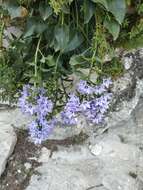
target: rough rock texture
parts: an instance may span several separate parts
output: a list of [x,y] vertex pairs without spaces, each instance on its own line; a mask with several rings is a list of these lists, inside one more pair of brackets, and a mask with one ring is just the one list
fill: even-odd
[[18,108],[11,108],[9,109],[5,108],[5,105],[4,107],[0,109],[0,119],[1,123],[5,125],[9,124],[16,128],[25,129],[28,123],[30,122],[31,118],[27,116],[26,116],[22,113],[21,112]]
[[[128,119],[118,125],[113,126],[107,132],[95,138],[91,138],[84,146],[75,146],[67,148],[60,148],[56,153],[55,151],[50,159],[48,156],[48,150],[42,151],[42,160],[41,158],[42,165],[36,169],[39,175],[33,175],[31,179],[30,183],[26,190],[56,190],[60,189],[65,190],[86,190],[90,189],[97,190],[141,190],[143,186],[143,119],[143,99],[141,98],[138,103],[134,110]],[[47,161],[45,160],[47,155]]]
[[47,158],[47,163],[44,158],[43,164],[37,169],[39,176],[35,175],[32,176],[30,183],[26,190],[56,190],[60,189],[65,190],[118,190],[142,190],[143,186],[143,116],[143,75],[143,57],[139,50],[135,52],[127,54],[122,58],[127,72],[119,79],[114,83],[113,90],[115,96],[112,108],[113,109],[106,119],[106,125],[98,127],[86,125],[85,129],[82,125],[82,130],[85,130],[90,136],[89,138],[83,146],[75,146],[68,148],[61,148],[56,152],[54,152],[51,158]]
[[[126,52],[122,55],[122,62],[124,63],[125,71],[124,75],[116,80],[114,82],[113,86],[112,91],[114,94],[114,99],[110,114],[110,116],[106,118],[106,128],[112,127],[111,126],[111,122],[113,124],[112,125],[119,124],[120,121],[127,120],[130,116],[131,112],[133,111],[137,104],[141,95],[143,94],[143,60],[142,49],[138,50],[130,53]],[[77,127],[63,127],[57,126],[53,134],[48,138],[53,139],[64,139],[71,136],[78,134],[82,131],[83,131],[90,135],[91,134],[95,131],[97,132],[98,128],[94,126],[89,126],[89,124],[83,119],[85,118],[79,118]],[[30,118],[27,117],[29,116],[24,116],[20,111],[19,109],[14,109],[10,110],[5,110],[0,117],[7,123],[14,125],[14,127],[19,128],[26,128],[27,124],[30,122]],[[74,84],[75,86],[78,81],[76,77],[75,80]],[[127,64],[131,65],[127,68]],[[105,126],[104,124],[103,129]]]
[[16,135],[12,127],[8,124],[9,125],[4,125],[0,117],[0,177],[3,172],[6,166],[7,160],[9,156],[10,156],[14,149],[17,139]]
[[[100,126],[90,126],[83,120],[79,118],[79,125],[75,128],[69,129],[62,128],[57,128],[55,133],[50,137],[56,139],[59,135],[59,139],[63,139],[68,136],[78,133],[82,130],[88,134],[89,138],[85,141],[83,145],[72,145],[67,147],[59,146],[57,150],[51,153],[46,147],[42,147],[41,151],[41,155],[38,159],[40,166],[35,169],[35,171],[30,180],[26,190],[143,190],[143,55],[142,50],[138,50],[131,53],[127,53],[123,55],[122,59],[124,63],[126,71],[122,77],[115,81],[113,86],[114,100],[110,113],[107,115],[105,124]],[[7,124],[10,122],[20,127],[21,123],[15,117],[13,120],[7,119],[6,113],[4,113],[3,122]],[[12,111],[13,116],[16,113]]]

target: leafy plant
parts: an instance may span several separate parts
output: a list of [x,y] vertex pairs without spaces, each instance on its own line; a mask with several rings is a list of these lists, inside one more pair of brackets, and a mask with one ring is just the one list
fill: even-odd
[[[91,76],[94,72],[99,77],[107,74],[112,76],[122,72],[122,69],[115,69],[114,64],[114,48],[121,46],[127,47],[130,43],[131,46],[133,39],[142,46],[142,3],[139,1],[136,3],[130,0],[82,0],[66,0],[43,0],[41,1],[23,0],[12,1],[8,0],[1,2],[1,19],[0,23],[1,29],[0,35],[1,49],[1,62],[3,62],[1,68],[2,72],[7,70],[7,73],[13,73],[11,77],[7,77],[10,85],[7,84],[3,78],[6,76],[1,75],[1,88],[7,88],[6,92],[7,96],[13,97],[17,90],[21,88],[24,84],[30,83],[31,85],[43,87],[47,89],[49,94],[55,98],[55,102],[59,102],[63,103],[65,100],[67,88],[65,84],[71,85],[71,75],[75,74],[91,83]],[[23,34],[19,38],[14,37],[8,41],[9,45],[7,49],[3,48],[4,32],[11,26],[19,27]],[[113,59],[110,64],[109,68],[105,68],[104,59],[106,55],[113,57]],[[87,73],[83,73],[82,69],[86,69]],[[13,86],[11,90],[10,86]],[[11,96],[11,92],[14,94]]]
[[[16,101],[19,96],[19,90],[23,89],[19,101],[23,111],[35,117],[35,120],[30,124],[29,129],[30,134],[36,143],[40,143],[48,138],[49,133],[51,132],[57,121],[53,117],[60,113],[63,122],[67,125],[76,124],[78,115],[83,114],[88,121],[97,124],[102,121],[109,106],[111,95],[108,90],[112,80],[106,80],[105,77],[111,77],[113,79],[119,76],[123,73],[123,66],[119,59],[114,54],[115,47],[133,48],[138,47],[143,45],[143,3],[139,0],[135,1],[131,0],[43,0],[15,0],[2,0],[0,6],[0,97],[4,100]],[[80,80],[78,86],[73,88],[74,80],[77,76]],[[17,28],[21,31],[19,35],[14,35]],[[105,57],[110,57],[111,61],[105,61]],[[71,90],[74,94],[70,94]]]

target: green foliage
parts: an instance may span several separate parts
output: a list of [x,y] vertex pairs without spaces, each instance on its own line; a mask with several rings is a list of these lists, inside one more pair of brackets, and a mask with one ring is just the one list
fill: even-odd
[[116,40],[118,38],[120,30],[120,26],[119,23],[117,23],[114,19],[110,18],[107,17],[104,22],[104,27],[108,29],[108,30],[112,35],[114,40]]
[[50,0],[50,4],[52,8],[53,8],[55,13],[58,14],[63,10],[64,10],[65,7],[70,4],[73,0]]
[[122,47],[126,49],[133,49],[138,48],[143,46],[143,10],[143,3],[140,1],[135,2],[130,0],[127,0],[127,4],[129,5],[126,17],[122,25],[119,37],[116,42],[115,45],[115,46]]
[[[130,0],[57,0],[43,0],[39,1],[25,0],[6,0],[1,4],[0,39],[0,62],[0,73],[1,71],[0,80],[1,87],[12,98],[16,93],[17,89],[21,88],[23,84],[29,83],[47,88],[49,93],[60,106],[66,98],[66,88],[70,86],[71,82],[71,75],[75,74],[90,81],[90,75],[95,72],[98,76],[109,75],[114,77],[120,75],[123,71],[121,64],[118,64],[118,61],[114,59],[108,65],[104,63],[104,59],[107,54],[110,56],[116,46],[125,46],[126,43],[129,44],[136,42],[142,44],[142,34],[143,30],[142,13],[142,3],[136,3]],[[22,31],[22,35],[19,37],[9,41],[9,46],[6,50],[3,47],[4,29],[5,31],[9,25],[19,26]],[[129,13],[130,7],[133,7],[134,13]],[[86,68],[88,72],[84,73],[81,71]]]
[[136,23],[132,28],[130,34],[130,39],[137,37],[139,35],[143,34],[143,19],[140,19],[139,22]]
[[137,8],[138,14],[143,14],[143,3],[139,4],[138,3]]
[[104,75],[109,76],[107,77],[112,76],[114,78],[116,78],[122,75],[124,70],[123,64],[122,63],[119,59],[119,58],[114,57],[110,62],[105,62],[103,65],[103,71]]

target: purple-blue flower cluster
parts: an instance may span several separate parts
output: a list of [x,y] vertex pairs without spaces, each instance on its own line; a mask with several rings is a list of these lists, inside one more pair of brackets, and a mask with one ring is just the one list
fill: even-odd
[[35,144],[40,144],[44,141],[48,139],[49,135],[50,134],[52,133],[54,126],[54,122],[53,120],[49,122],[45,120],[41,121],[43,122],[41,124],[40,121],[36,120],[34,121],[33,121],[29,124],[28,129],[29,127],[29,133]]
[[107,79],[103,79],[103,81],[101,85],[96,85],[95,87],[88,84],[87,81],[85,81],[81,80],[77,85],[77,91],[82,95],[91,95],[95,94],[96,95],[100,95],[104,93],[105,93],[112,83],[111,79],[109,78]]
[[63,124],[68,125],[76,125],[77,121],[77,114],[80,110],[80,103],[79,96],[78,98],[75,94],[71,94],[69,97],[68,101],[65,106],[64,111],[61,112],[61,116],[63,123]]
[[107,111],[109,107],[110,102],[112,97],[112,94],[107,93],[98,98],[91,99],[90,101],[86,101],[82,102],[81,106],[81,110],[83,114],[84,114],[88,121],[92,122],[90,123],[98,124],[102,122],[103,122],[105,115],[105,114]]
[[23,90],[21,92],[21,96],[20,96],[18,104],[21,109],[21,110],[23,113],[27,113],[29,115],[34,115],[35,111],[35,106],[30,102],[29,101],[29,97],[32,95],[30,91],[33,90],[29,85],[25,85],[23,88]]
[[85,81],[81,80],[77,85],[77,90],[80,94],[84,95],[88,95],[93,94],[95,89],[91,86],[89,85],[88,85],[87,81]]
[[[85,81],[81,80],[77,86],[77,93],[70,94],[66,104],[63,110],[60,114],[61,117],[60,122],[65,125],[71,126],[72,125],[76,125],[78,121],[78,117],[80,114],[84,115],[89,122],[96,124],[103,122],[106,113],[109,108],[110,103],[112,98],[112,94],[108,90],[112,83],[111,79],[103,79],[102,84],[94,86],[95,85],[90,85]],[[53,104],[51,100],[46,97],[46,91],[42,88],[35,88],[27,85],[24,86],[19,99],[19,105],[23,113],[33,116],[34,120],[28,126],[30,135],[36,144],[40,144],[43,141],[47,140],[58,120],[54,119],[48,120],[49,116],[53,111]]]
[[36,89],[28,85],[23,87],[23,91],[21,92],[21,96],[19,99],[19,107],[21,108],[22,112],[28,114],[32,116],[34,116],[35,120],[30,123],[28,127],[29,127],[29,132],[31,136],[35,143],[40,143],[48,138],[49,134],[51,134],[54,125],[53,121],[48,122],[47,120],[47,116],[51,113],[52,113],[53,108],[53,104],[51,100],[50,100],[46,97],[44,89],[40,88],[42,89],[38,88]]
[[74,95],[75,96],[70,97],[66,105],[64,110],[61,115],[62,115],[62,119],[64,124],[69,125],[76,125],[77,123],[77,116],[80,114],[84,115],[88,121],[92,122],[90,123],[98,124],[102,122],[103,122],[105,115],[109,107],[111,99],[112,99],[112,94],[108,92],[108,89],[112,83],[111,79],[103,79],[103,83],[101,85],[95,86],[95,87],[88,84],[87,81],[85,81],[81,80],[77,86],[77,91],[82,95],[84,95],[84,99],[81,101],[80,102],[78,97]]

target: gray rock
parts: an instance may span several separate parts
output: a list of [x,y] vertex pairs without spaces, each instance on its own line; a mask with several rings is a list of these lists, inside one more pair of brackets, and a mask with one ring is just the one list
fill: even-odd
[[0,177],[3,172],[5,168],[7,161],[7,160],[12,153],[14,149],[15,145],[17,141],[17,138],[15,133],[13,129],[10,125],[1,125],[0,123]]
[[17,109],[4,109],[0,110],[0,124],[5,125],[10,124],[17,128],[23,129],[27,128],[28,123],[31,123],[29,122],[33,119],[32,118],[25,115],[21,112],[19,108],[15,108]]
[[[133,162],[136,162],[136,159],[140,153],[139,147],[138,149],[135,145],[130,145],[119,142],[117,140],[105,138],[106,139],[102,139],[97,145],[93,146],[92,145],[91,151],[94,155],[94,153],[99,146],[100,147],[102,147],[99,154],[97,155],[95,155],[106,162],[107,162],[108,158],[109,160],[110,161],[115,159],[120,160],[127,161],[129,160]],[[97,146],[98,144],[98,147]]]
[[136,181],[132,178],[131,177],[126,175],[122,173],[111,173],[113,174],[109,174],[104,177],[102,182],[105,187],[109,190],[137,190],[136,185]]
[[[94,150],[91,154],[86,145],[82,146],[77,146],[68,148],[62,148],[58,151],[53,153],[52,158],[51,158],[41,166],[37,170],[40,175],[33,175],[31,179],[30,183],[26,190],[56,190],[60,189],[65,190],[85,190],[89,189],[98,190],[142,190],[143,172],[143,152],[140,148],[141,144],[143,141],[142,129],[141,125],[142,121],[143,100],[138,97],[138,100],[134,106],[133,104],[132,110],[126,119],[124,120],[125,116],[118,121],[120,122],[110,123],[112,127],[109,128],[108,133],[104,133],[92,140],[90,148],[96,148],[102,147],[97,151],[95,152],[99,154],[93,154]],[[139,139],[135,138],[139,136]]]
[[46,161],[46,164],[49,160],[49,156],[50,158],[51,151],[44,147],[43,147],[41,151],[41,154],[38,160],[38,162],[45,163]]
[[95,186],[99,184],[98,176],[100,165],[98,161],[96,160],[82,160],[78,161],[77,161],[73,163],[57,163],[57,161],[51,161],[47,164],[45,164],[42,166],[38,168],[38,172],[42,175],[36,176],[37,175],[32,176],[30,184],[26,190],[60,190],[58,189],[67,190],[85,190],[92,186]]
[[[128,60],[131,65],[129,68],[128,73],[125,73],[121,78],[114,82],[113,88],[113,92],[115,92],[115,100],[116,108],[110,112],[106,118],[106,124],[103,126],[90,126],[80,117],[78,126],[70,128],[62,127],[57,127],[50,138],[57,139],[63,139],[80,133],[81,130],[91,135],[89,138],[82,146],[77,145],[68,147],[69,148],[58,146],[57,151],[50,154],[50,149],[42,148],[41,154],[38,160],[41,164],[35,171],[30,180],[30,182],[26,190],[101,190],[142,190],[143,178],[143,97],[143,83],[141,66],[142,54],[141,52],[132,52],[133,63],[135,59],[141,63],[139,64],[133,64]],[[0,116],[0,123],[8,124],[10,122],[20,127],[23,120],[18,121],[20,115],[12,112],[13,116],[18,117],[13,119],[6,119],[8,115]],[[130,53],[128,56],[124,55],[126,57],[130,57]],[[130,88],[131,92],[127,92]],[[128,98],[126,97],[128,93]],[[25,123],[26,125],[27,119]]]
[[131,67],[133,63],[133,59],[132,56],[128,56],[130,57],[124,57],[122,60],[123,63],[126,70],[129,70]]
[[31,169],[32,165],[30,164],[32,163],[26,162],[24,165],[26,169],[27,170]]

